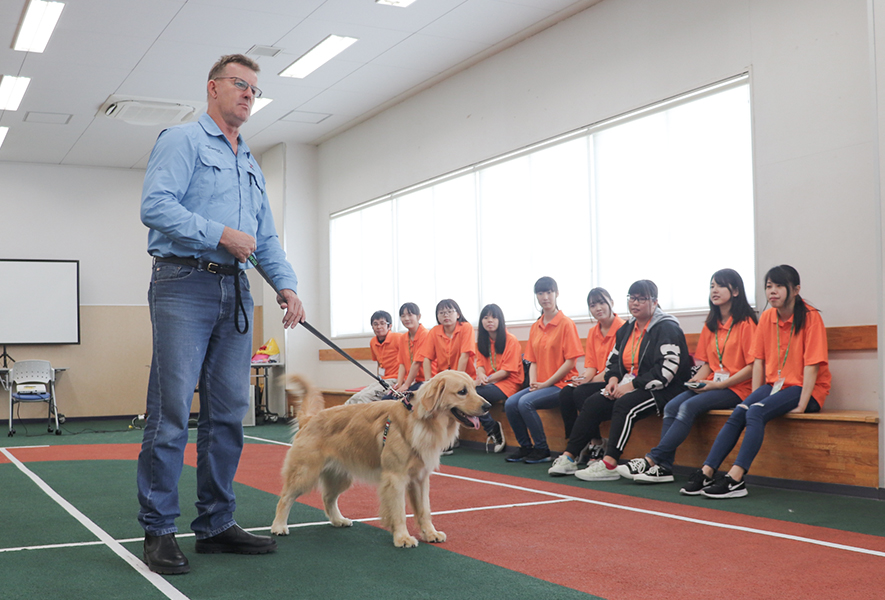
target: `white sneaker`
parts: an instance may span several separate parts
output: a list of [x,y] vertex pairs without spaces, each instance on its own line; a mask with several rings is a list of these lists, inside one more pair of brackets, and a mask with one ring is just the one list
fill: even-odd
[[648,462],[645,458],[635,458],[622,465],[618,465],[616,468],[617,472],[622,476],[628,479],[634,479],[636,475],[646,472],[650,466]]
[[607,481],[619,479],[621,475],[614,469],[609,470],[603,460],[593,461],[586,469],[578,470],[573,474],[578,478],[585,481]]
[[548,470],[548,474],[552,476],[561,476],[574,474],[578,470],[576,462],[565,454],[561,454],[553,463],[551,467]]

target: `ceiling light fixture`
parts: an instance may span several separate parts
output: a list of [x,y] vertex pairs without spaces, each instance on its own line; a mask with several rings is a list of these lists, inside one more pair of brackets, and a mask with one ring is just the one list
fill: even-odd
[[14,50],[21,51],[42,53],[46,46],[53,32],[64,7],[64,3],[60,2],[37,0],[30,0],[13,46]]
[[343,51],[359,39],[335,34],[328,36],[281,72],[279,76],[298,78],[304,78]]
[[377,4],[393,6],[400,7],[406,7],[412,4],[416,0],[374,0]]
[[30,81],[29,77],[19,77],[3,75],[0,81],[0,110],[7,110],[14,111],[18,109]]
[[9,127],[5,126],[0,126],[0,147],[2,147],[2,145],[8,132]]
[[273,101],[273,99],[262,97],[254,100],[253,106],[250,115],[254,115]]

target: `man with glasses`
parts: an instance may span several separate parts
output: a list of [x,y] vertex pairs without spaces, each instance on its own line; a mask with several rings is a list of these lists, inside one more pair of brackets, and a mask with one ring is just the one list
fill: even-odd
[[280,245],[268,203],[264,176],[240,135],[240,127],[249,119],[254,99],[262,94],[256,85],[259,66],[245,55],[223,56],[210,71],[207,85],[208,109],[196,122],[169,128],[160,134],[148,163],[142,196],[141,219],[148,228],[148,252],[155,258],[148,298],[153,330],[153,353],[147,397],[146,423],[137,472],[140,523],[145,530],[144,559],[151,570],[163,574],[188,573],[189,563],[177,544],[175,519],[179,516],[178,487],[188,435],[188,420],[195,387],[199,384],[200,407],[197,428],[197,517],[190,525],[196,535],[195,550],[199,553],[265,554],[277,548],[272,537],[251,535],[235,524],[233,482],[243,445],[242,421],[248,409],[250,360],[253,339],[249,332],[253,304],[244,267],[253,253],[282,293],[277,299],[284,311],[283,327],[293,327],[304,320],[304,310],[296,293],[297,278]]

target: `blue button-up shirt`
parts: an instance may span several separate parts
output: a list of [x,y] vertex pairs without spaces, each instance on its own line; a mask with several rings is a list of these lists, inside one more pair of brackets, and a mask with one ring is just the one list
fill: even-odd
[[[212,118],[204,113],[198,121],[170,128],[161,133],[150,156],[144,183],[141,208],[141,220],[150,230],[148,234],[148,251],[152,256],[198,258],[231,266],[235,259],[219,242],[225,226],[250,234],[256,239],[256,258],[278,287],[297,291],[297,278],[280,245],[269,206],[264,176],[244,141],[239,136],[237,154]],[[247,263],[240,268],[252,267]]]

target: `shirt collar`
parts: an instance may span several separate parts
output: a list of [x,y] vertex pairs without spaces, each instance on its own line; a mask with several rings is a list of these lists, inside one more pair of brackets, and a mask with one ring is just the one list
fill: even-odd
[[[223,134],[218,125],[208,113],[204,113],[199,117],[198,122],[207,134],[208,135],[225,139]],[[241,149],[246,154],[250,154],[250,151],[241,134],[238,134],[238,140],[237,138],[238,148]]]

